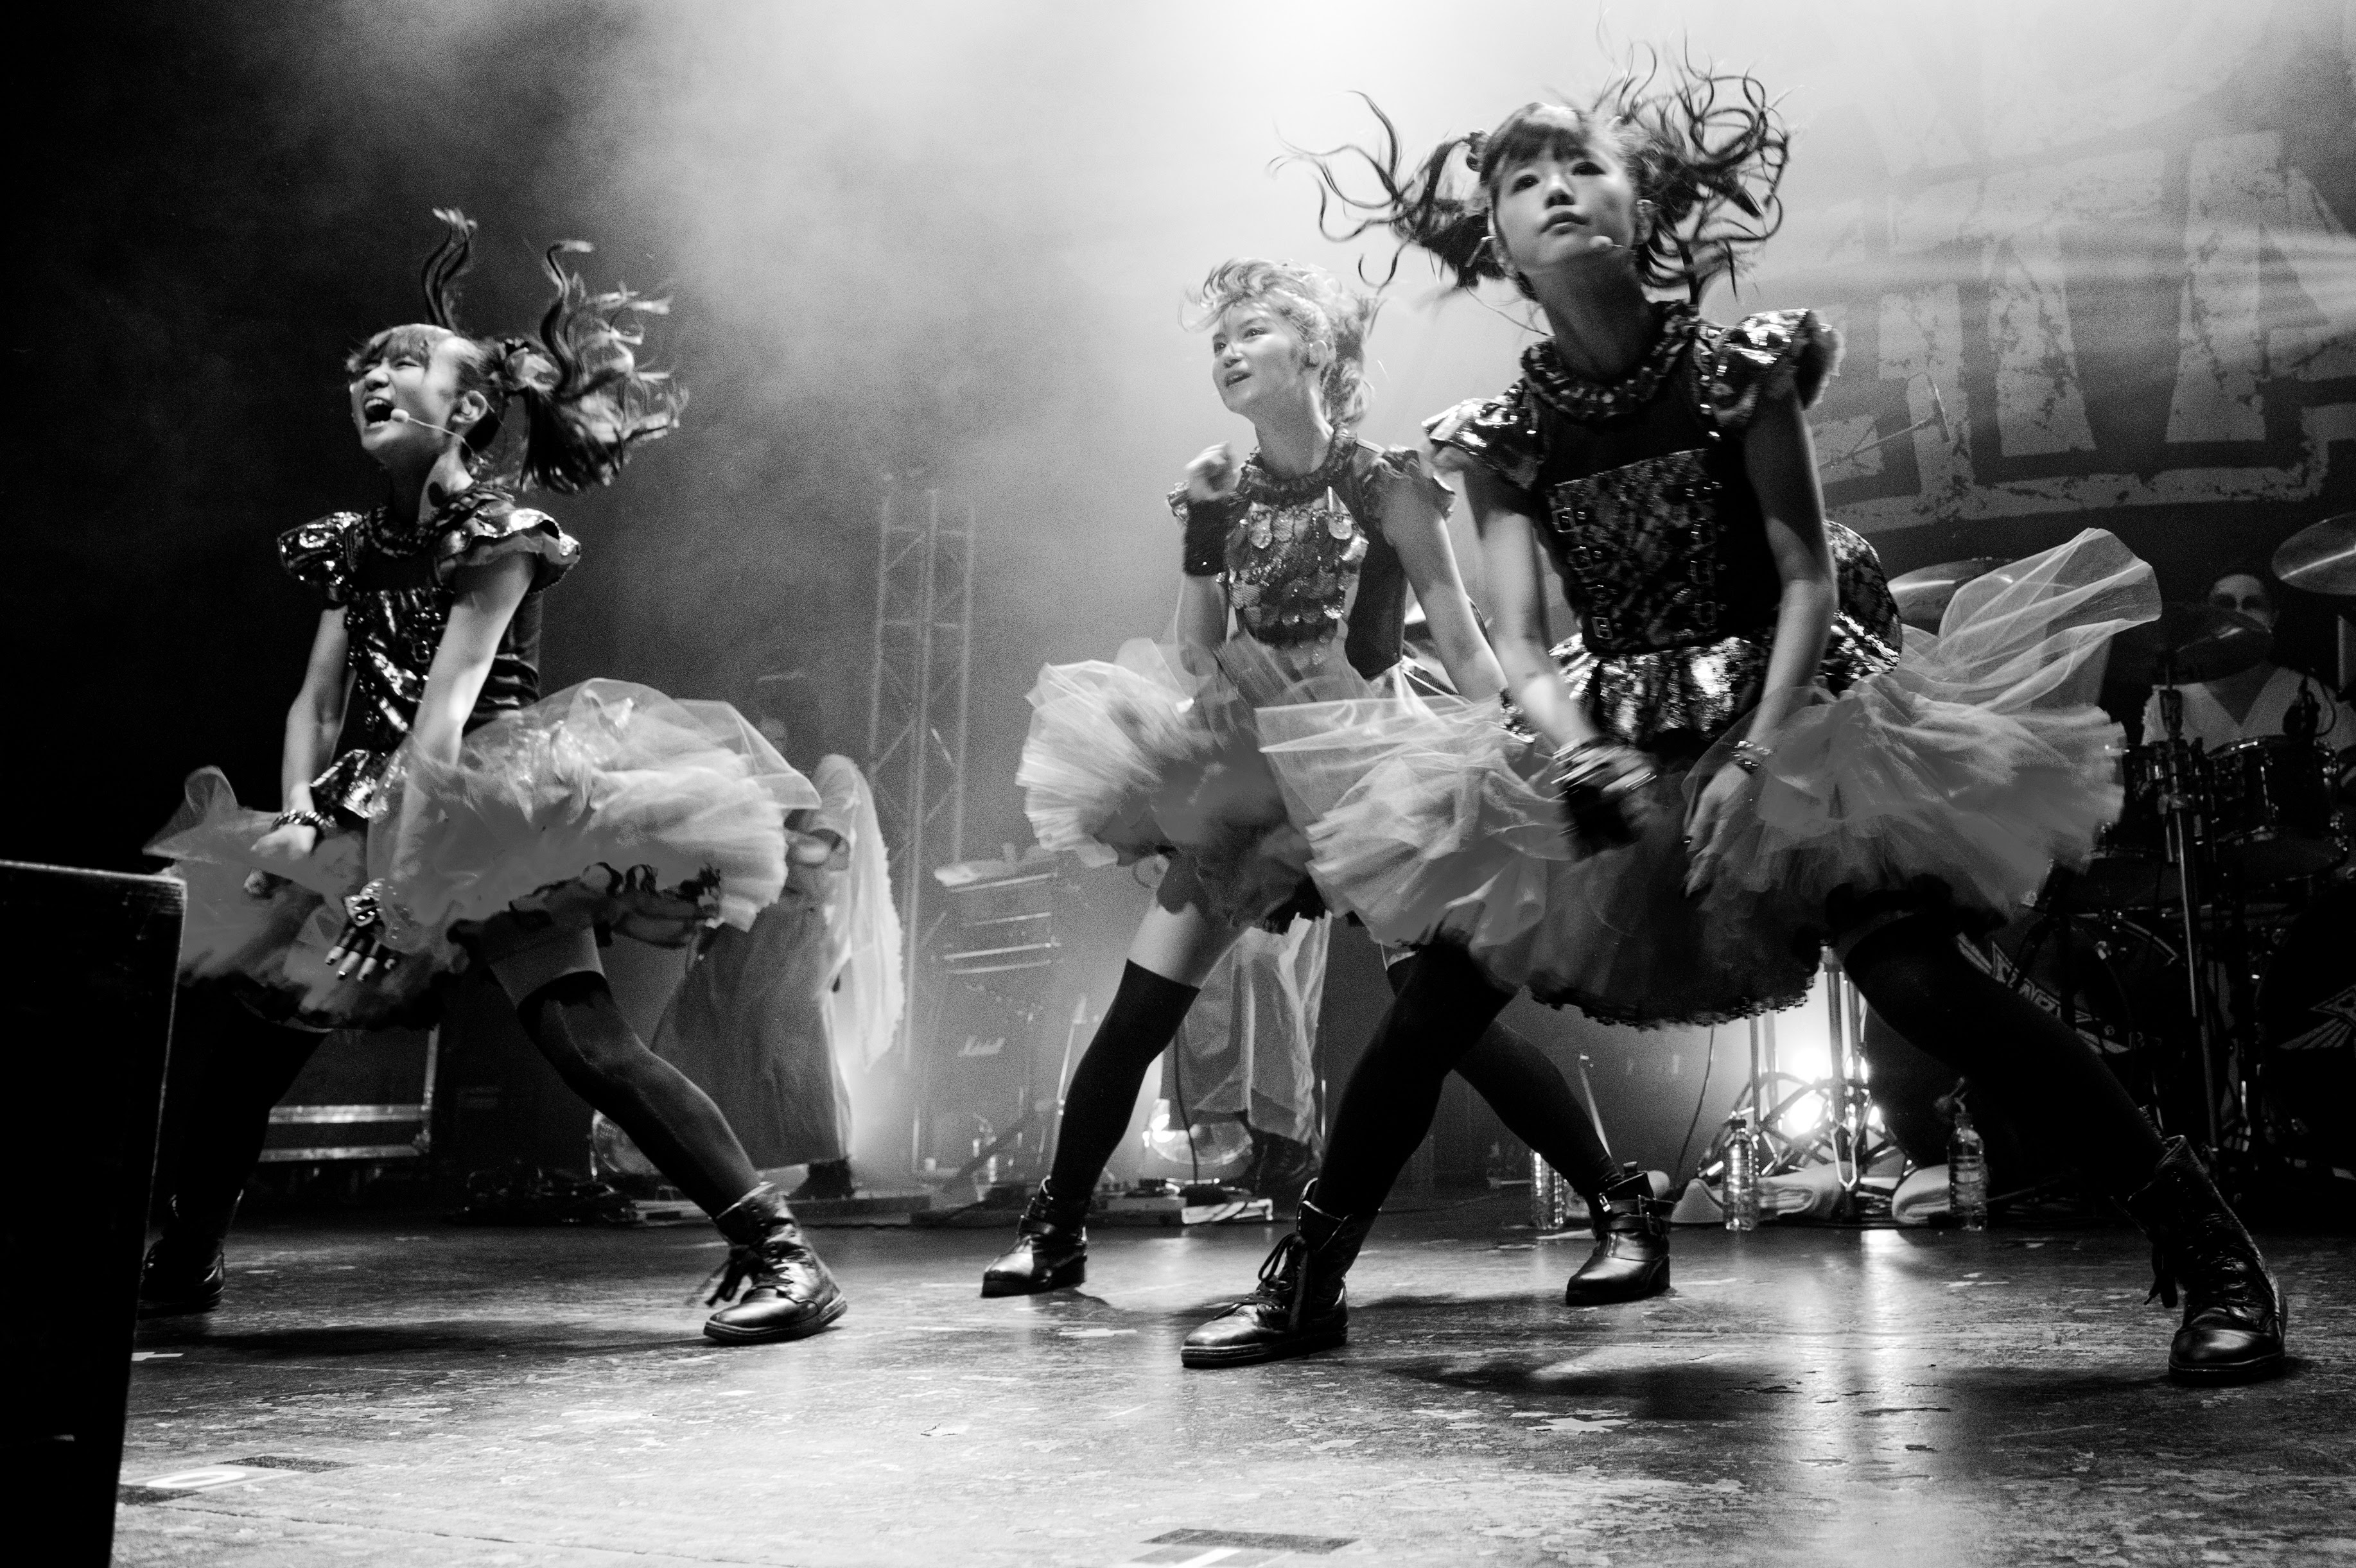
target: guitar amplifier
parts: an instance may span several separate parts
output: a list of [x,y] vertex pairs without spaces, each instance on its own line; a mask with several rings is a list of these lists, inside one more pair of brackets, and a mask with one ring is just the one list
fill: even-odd
[[1019,859],[1011,850],[1004,859],[958,863],[933,873],[945,892],[946,912],[934,952],[932,1028],[925,1048],[925,1124],[917,1154],[957,1168],[1003,1137],[1003,1169],[1026,1169],[1039,1159],[1047,1125],[1035,1103],[1044,1095],[1052,1109],[1055,1061],[1041,1061],[1043,1034],[1061,947],[1056,930],[1056,901],[1062,880],[1060,858],[1037,849]]

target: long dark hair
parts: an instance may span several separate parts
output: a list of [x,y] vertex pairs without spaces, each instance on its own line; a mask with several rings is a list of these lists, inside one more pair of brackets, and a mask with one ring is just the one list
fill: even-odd
[[[1640,69],[1624,71],[1584,106],[1531,102],[1514,111],[1489,133],[1471,132],[1449,137],[1410,165],[1395,123],[1370,97],[1361,94],[1382,130],[1376,146],[1349,144],[1322,153],[1295,149],[1282,161],[1305,163],[1318,177],[1321,230],[1342,242],[1384,229],[1400,242],[1383,282],[1396,275],[1399,256],[1409,248],[1424,251],[1458,289],[1509,275],[1491,233],[1490,217],[1497,182],[1512,165],[1538,154],[1599,147],[1614,154],[1628,170],[1638,196],[1655,207],[1654,224],[1633,249],[1640,277],[1654,289],[1681,290],[1696,304],[1715,282],[1732,279],[1750,254],[1780,229],[1783,216],[1777,192],[1788,157],[1789,132],[1762,84],[1747,73],[1718,71],[1683,60],[1669,66],[1649,54]],[[1344,187],[1344,173],[1355,166],[1372,176],[1376,193],[1361,197]]]
[[561,240],[545,251],[542,263],[555,293],[534,334],[483,337],[462,326],[457,313],[458,285],[471,265],[476,223],[455,208],[439,208],[446,233],[420,272],[430,325],[398,326],[378,333],[348,358],[347,367],[354,375],[395,352],[430,352],[446,333],[469,345],[459,372],[459,390],[482,392],[490,410],[463,438],[471,460],[486,460],[498,440],[509,401],[520,401],[525,416],[523,436],[512,458],[514,484],[572,492],[612,481],[637,443],[661,437],[675,428],[687,394],[663,372],[641,368],[636,355],[644,333],[635,318],[668,313],[668,300],[644,298],[626,288],[597,293],[561,258],[593,251],[584,240]]

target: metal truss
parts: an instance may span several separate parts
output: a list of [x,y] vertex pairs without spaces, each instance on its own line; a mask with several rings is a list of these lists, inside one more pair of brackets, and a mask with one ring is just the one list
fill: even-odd
[[875,627],[871,671],[867,770],[894,861],[894,892],[905,933],[910,1004],[904,1014],[899,1043],[911,1064],[924,985],[919,956],[928,951],[941,916],[931,871],[963,859],[977,516],[971,504],[945,499],[940,490],[894,487],[880,500]]

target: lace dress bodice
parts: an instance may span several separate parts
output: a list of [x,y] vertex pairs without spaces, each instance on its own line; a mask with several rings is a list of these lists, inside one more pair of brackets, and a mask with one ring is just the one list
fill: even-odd
[[[1601,729],[1631,745],[1680,749],[1706,745],[1759,700],[1782,591],[1757,498],[1744,471],[1743,436],[1762,400],[1789,394],[1811,401],[1837,357],[1837,338],[1810,311],[1763,312],[1728,328],[1704,320],[1684,305],[1658,304],[1655,345],[1633,372],[1605,388],[1567,372],[1549,341],[1526,351],[1523,379],[1500,397],[1455,408],[1429,423],[1434,444],[1460,463],[1477,464],[1521,495],[1581,626],[1555,650],[1568,678]],[[1833,692],[1895,664],[1901,644],[1897,609],[1871,546],[1847,528],[1827,523],[1841,600],[1817,678]]]

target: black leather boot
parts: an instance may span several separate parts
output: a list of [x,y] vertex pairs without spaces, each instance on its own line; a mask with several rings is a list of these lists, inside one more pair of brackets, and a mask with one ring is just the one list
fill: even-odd
[[2254,1241],[2221,1194],[2186,1139],[2171,1137],[2149,1183],[2126,1200],[2126,1209],[2153,1243],[2155,1279],[2149,1297],[2174,1307],[2181,1289],[2183,1317],[2170,1345],[2169,1374],[2180,1382],[2214,1383],[2250,1381],[2277,1376],[2283,1369],[2286,1313],[2281,1294]]
[[171,1200],[163,1233],[148,1250],[143,1262],[136,1311],[140,1318],[206,1313],[217,1308],[226,1293],[223,1241],[234,1212],[214,1216],[212,1224],[190,1216],[178,1198]]
[[1301,1200],[1296,1229],[1271,1252],[1261,1266],[1258,1285],[1251,1294],[1188,1334],[1182,1348],[1182,1362],[1189,1368],[1215,1368],[1265,1362],[1337,1347],[1345,1341],[1347,1317],[1344,1281],[1379,1211],[1350,1217],[1332,1214],[1315,1207],[1313,1184]]
[[787,1202],[765,1183],[714,1219],[716,1225],[733,1244],[720,1286],[706,1304],[734,1301],[706,1321],[704,1334],[722,1343],[748,1343],[795,1339],[820,1331],[842,1317],[848,1304],[827,1268],[808,1243]]
[[1671,1279],[1665,1208],[1654,1198],[1649,1176],[1632,1163],[1603,1194],[1604,1205],[1592,1215],[1596,1245],[1586,1262],[1569,1277],[1565,1293],[1566,1303],[1576,1307],[1638,1300],[1665,1291]]
[[1023,1211],[1014,1245],[990,1264],[983,1275],[980,1295],[985,1298],[1039,1294],[1085,1283],[1087,1244],[1085,1220],[1090,1205],[1087,1196],[1068,1202],[1053,1192],[1050,1180],[1044,1180]]
[[225,1266],[222,1248],[217,1241],[209,1245],[178,1242],[168,1232],[149,1248],[143,1264],[136,1307],[137,1317],[144,1318],[205,1313],[216,1309],[225,1295]]

